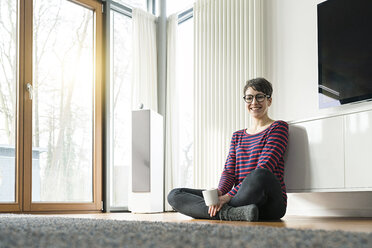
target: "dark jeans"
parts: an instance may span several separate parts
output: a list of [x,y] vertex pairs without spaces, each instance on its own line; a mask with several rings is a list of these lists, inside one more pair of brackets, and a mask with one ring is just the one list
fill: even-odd
[[[257,169],[245,177],[237,193],[230,201],[228,205],[235,207],[252,204],[256,204],[259,210],[259,219],[264,220],[269,220],[280,219],[285,215],[286,209],[286,205],[284,200],[280,183],[276,176],[266,169]],[[202,194],[202,190],[198,189],[180,188],[175,188],[168,195],[168,202],[173,208],[175,210],[181,213],[197,219],[219,219],[218,214],[212,218],[208,215],[208,206],[205,205],[204,199]]]

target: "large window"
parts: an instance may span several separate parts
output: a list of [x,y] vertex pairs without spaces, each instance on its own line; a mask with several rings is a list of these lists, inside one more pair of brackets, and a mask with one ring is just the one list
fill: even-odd
[[106,50],[109,51],[106,55],[106,78],[105,82],[106,92],[106,133],[105,148],[106,158],[105,162],[106,166],[105,171],[105,211],[122,211],[128,209],[131,169],[131,155],[132,129],[131,125],[132,119],[132,73],[133,57],[132,52],[133,48],[132,19],[132,8],[139,8],[145,11],[154,7],[148,0],[108,0],[104,2],[108,11],[106,18]]
[[110,139],[111,148],[110,155],[110,176],[111,180],[110,189],[110,204],[112,208],[128,206],[128,191],[131,161],[131,97],[132,67],[132,19],[127,15],[115,11],[111,11],[111,49],[110,54],[111,58],[110,89],[110,124],[111,128]]
[[193,24],[193,18],[189,18],[178,25],[177,49],[177,66],[176,71],[177,75],[176,78],[178,101],[176,105],[179,109],[177,110],[178,116],[175,117],[178,118],[177,124],[179,122],[178,131],[178,135],[179,139],[178,144],[178,155],[179,160],[177,164],[177,185],[184,187],[193,187],[193,146],[194,136],[193,123],[194,119],[193,115],[194,111],[193,84],[194,79],[193,76],[193,56],[194,52],[193,43]]

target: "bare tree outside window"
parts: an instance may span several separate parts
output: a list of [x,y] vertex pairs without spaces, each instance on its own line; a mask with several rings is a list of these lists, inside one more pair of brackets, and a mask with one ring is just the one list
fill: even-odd
[[32,201],[61,202],[92,202],[92,170],[93,128],[94,62],[93,11],[65,0],[54,1],[42,0],[34,0],[33,33],[33,87],[34,91],[33,104],[33,136]]
[[0,3],[0,85],[0,202],[15,202],[15,149],[16,107],[17,85],[17,1],[11,0],[1,0]]
[[111,31],[112,35],[111,42],[111,56],[112,60],[111,83],[110,96],[111,94],[111,126],[113,131],[110,140],[112,140],[112,160],[111,168],[112,188],[111,205],[114,207],[128,206],[128,185],[131,161],[131,112],[132,108],[131,103],[132,61],[132,18],[113,11],[111,13]]
[[193,187],[193,168],[193,147],[194,141],[193,134],[194,136],[193,121],[194,120],[193,113],[194,102],[193,93],[194,86],[193,79],[193,25],[193,20],[192,18],[178,25],[177,52],[177,77],[176,79],[178,92],[177,105],[180,108],[177,110],[178,116],[177,115],[179,125],[178,128],[179,145],[178,150],[179,158],[177,172],[177,185],[181,187]]

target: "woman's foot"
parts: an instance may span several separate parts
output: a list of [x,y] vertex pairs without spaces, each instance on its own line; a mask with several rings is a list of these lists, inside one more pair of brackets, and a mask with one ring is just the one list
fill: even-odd
[[219,217],[222,220],[237,221],[249,221],[251,222],[258,221],[259,215],[258,207],[254,204],[237,207],[233,207],[226,204],[225,204],[218,213]]

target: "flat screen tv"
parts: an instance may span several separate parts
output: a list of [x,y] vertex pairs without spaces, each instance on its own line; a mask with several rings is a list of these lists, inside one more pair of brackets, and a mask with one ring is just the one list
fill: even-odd
[[318,73],[319,107],[322,108],[363,101],[372,100],[372,0],[328,0],[317,5],[318,23]]

